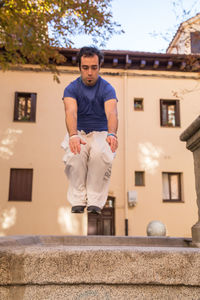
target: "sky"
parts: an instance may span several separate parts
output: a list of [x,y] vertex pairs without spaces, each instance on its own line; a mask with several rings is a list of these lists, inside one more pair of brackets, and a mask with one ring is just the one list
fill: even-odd
[[[116,50],[126,50],[146,52],[165,53],[168,46],[181,22],[186,20],[200,12],[200,0],[175,0],[179,3],[183,3],[182,7],[179,5],[175,12],[172,4],[173,0],[112,0],[112,11],[114,20],[121,24],[122,28],[125,32],[125,34],[115,35],[108,41],[103,49]],[[77,36],[74,40],[74,47],[77,48],[84,46],[92,45],[91,39],[85,36]],[[183,10],[190,11],[187,16],[183,18]],[[157,33],[156,37],[153,33]]]

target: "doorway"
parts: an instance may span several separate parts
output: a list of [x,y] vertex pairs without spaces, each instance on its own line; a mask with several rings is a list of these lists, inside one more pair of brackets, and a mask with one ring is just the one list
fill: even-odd
[[102,210],[101,215],[97,215],[93,214],[92,213],[88,214],[88,235],[115,235],[115,212],[114,205],[115,199],[114,197],[108,196],[107,202]]

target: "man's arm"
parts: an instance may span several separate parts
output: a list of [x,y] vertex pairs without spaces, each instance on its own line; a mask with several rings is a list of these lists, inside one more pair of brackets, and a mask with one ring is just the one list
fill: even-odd
[[118,146],[117,136],[118,122],[117,103],[116,99],[109,99],[111,100],[107,100],[104,105],[105,105],[105,111],[107,119],[108,125],[108,134],[107,139],[106,139],[109,144],[112,151],[113,152],[115,152]]
[[76,135],[77,135],[77,103],[75,99],[74,98],[66,97],[65,96],[64,101],[65,117],[66,125],[69,135],[69,136]]
[[81,138],[77,136],[78,132],[77,131],[77,103],[75,99],[74,98],[66,97],[65,96],[64,101],[65,115],[66,125],[69,135],[69,142],[70,150],[75,154],[80,153],[81,148],[81,144],[86,144]]

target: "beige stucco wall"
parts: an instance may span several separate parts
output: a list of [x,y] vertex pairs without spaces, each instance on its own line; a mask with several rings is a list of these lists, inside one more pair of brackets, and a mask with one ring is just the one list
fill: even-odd
[[[151,71],[136,71],[110,70],[102,69],[103,77],[111,83],[116,89],[119,101],[118,105],[119,113],[119,148],[114,163],[109,193],[116,198],[116,235],[124,235],[124,219],[128,217],[129,225],[129,235],[146,235],[146,225],[153,220],[161,220],[167,227],[167,234],[171,236],[191,236],[190,229],[197,219],[196,197],[195,193],[192,155],[179,140],[179,136],[182,132],[196,117],[199,113],[199,92],[194,73],[182,73]],[[54,83],[52,75],[48,72],[22,71],[14,71],[0,72],[1,97],[0,106],[1,115],[0,124],[0,235],[23,234],[87,234],[87,215],[72,215],[66,198],[67,182],[64,172],[64,165],[62,161],[63,151],[60,146],[65,133],[65,126],[63,105],[61,100],[64,88],[67,84],[77,77],[77,74],[71,74],[79,69],[70,67],[60,69],[66,72],[60,75],[61,84]],[[32,202],[8,202],[10,168],[34,168]],[[37,92],[37,104],[36,123],[25,123],[13,122],[14,96],[15,91],[22,92]],[[163,172],[183,172],[183,187],[184,203],[162,203],[162,172]],[[172,92],[179,92],[181,119],[181,128],[160,128],[160,110],[159,103],[160,99],[176,99]],[[138,194],[138,204],[132,208],[127,208],[127,190],[136,190]],[[145,171],[145,187],[134,187],[134,171]],[[144,111],[133,111],[133,97],[144,97]]]
[[[156,78],[151,77],[145,78],[134,76],[128,78],[128,123],[128,168],[128,189],[138,190],[138,204],[134,209],[129,209],[130,229],[133,235],[144,234],[146,226],[151,220],[160,220],[166,225],[168,234],[177,236],[190,235],[190,228],[197,216],[194,189],[194,185],[193,162],[191,153],[185,149],[185,145],[179,141],[179,135],[183,130],[196,116],[198,109],[198,91],[194,90],[196,82],[193,80],[169,78]],[[162,203],[162,172],[183,172],[183,194],[185,203]],[[181,128],[166,128],[160,127],[160,99],[176,99],[173,95],[173,91],[179,92],[181,120]],[[146,174],[145,179],[146,184],[145,187],[134,187],[134,170],[144,170]],[[140,97],[144,98],[144,111],[133,111],[133,97]],[[183,89],[191,89],[192,92],[183,94]],[[181,76],[178,73],[173,75]]]

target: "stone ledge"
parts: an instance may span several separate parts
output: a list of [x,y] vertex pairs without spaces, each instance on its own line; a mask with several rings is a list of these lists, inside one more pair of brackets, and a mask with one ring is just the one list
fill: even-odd
[[63,236],[41,235],[34,235],[32,236],[21,235],[17,236],[12,236],[0,237],[0,247],[6,247],[11,246],[15,247],[20,246],[20,247],[24,246],[39,245],[43,246],[60,245],[66,245],[71,246],[75,245],[90,246],[142,246],[155,247],[153,246],[166,247],[187,247],[192,246],[192,238],[163,237],[153,236],[146,237],[138,236],[78,236]]
[[[169,285],[173,286],[180,285],[194,287],[200,287],[200,248],[183,247],[155,246],[147,247],[147,245],[142,247],[130,245],[129,246],[121,245],[108,246],[100,245],[96,246],[92,245],[79,246],[70,244],[71,237],[65,237],[68,241],[69,245],[57,244],[53,243],[50,237],[46,237],[49,241],[46,245],[38,243],[39,237],[29,237],[29,242],[33,239],[37,243],[29,245],[5,246],[0,246],[0,286],[13,285],[68,285],[73,284],[77,285],[84,284],[112,284],[116,285],[129,284],[136,285],[140,284],[151,285]],[[76,242],[87,241],[89,237],[76,237]],[[12,241],[12,236],[7,239]],[[7,238],[3,238],[4,244]],[[56,237],[51,237],[54,241]],[[101,237],[98,238],[100,243]],[[101,238],[103,243],[104,237]],[[18,239],[13,237],[15,241]]]
[[123,300],[123,299],[146,300],[167,300],[171,299],[175,300],[179,299],[180,300],[199,300],[200,288],[196,287],[192,288],[183,286],[173,286],[137,285],[118,285],[120,286],[112,285],[85,285],[51,286],[48,285],[44,286],[38,286],[0,287],[0,299],[7,300],[76,300],[114,300],[118,299]]

